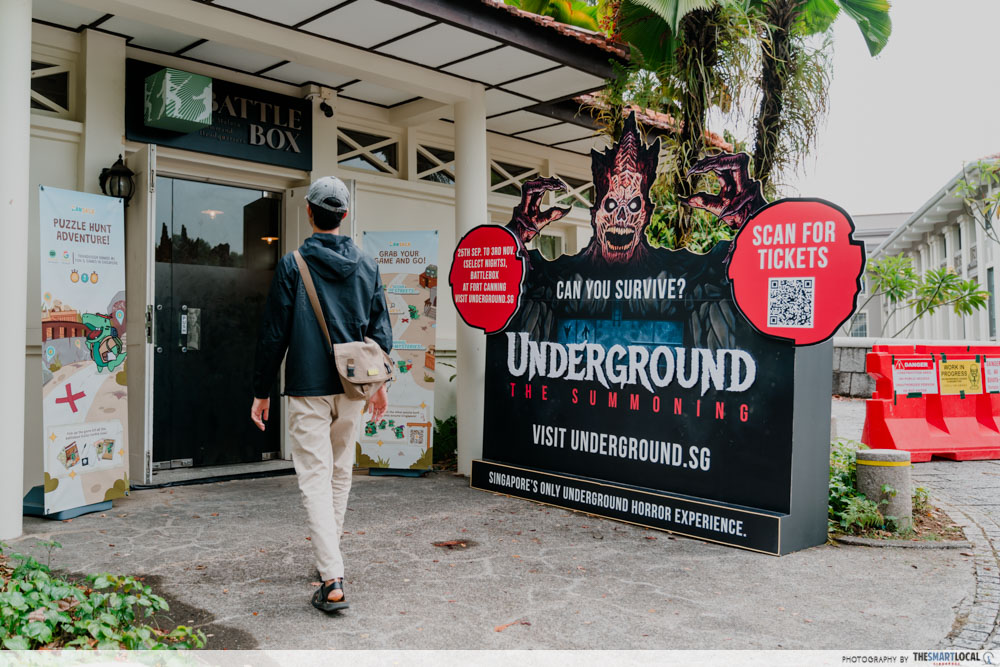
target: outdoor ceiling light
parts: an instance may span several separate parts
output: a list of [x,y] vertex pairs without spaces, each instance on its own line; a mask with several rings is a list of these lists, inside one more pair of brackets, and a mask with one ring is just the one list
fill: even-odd
[[135,191],[134,173],[124,164],[122,154],[118,159],[110,168],[102,169],[99,179],[100,188],[104,195],[123,199],[126,208]]
[[265,241],[269,246],[280,239],[280,223],[278,219],[272,217],[268,222],[267,229],[264,236],[261,237],[261,240]]
[[210,217],[213,221],[218,215],[223,215],[224,211],[213,209],[207,209],[200,212]]

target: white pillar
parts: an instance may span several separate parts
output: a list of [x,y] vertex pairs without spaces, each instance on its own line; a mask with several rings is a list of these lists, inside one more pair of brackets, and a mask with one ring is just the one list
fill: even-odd
[[[455,190],[456,242],[473,227],[486,223],[488,219],[488,162],[484,92],[481,87],[477,87],[474,95],[468,100],[455,104],[456,185]],[[482,447],[485,371],[485,334],[458,321],[456,325],[457,377],[457,444],[458,472],[467,475],[471,474],[471,461],[482,456]]]
[[[26,312],[28,232],[29,190],[30,106],[31,0],[3,0],[0,4],[0,92],[0,143],[4,148],[4,159],[0,161],[0,216],[3,220],[4,238],[0,248],[0,283],[3,287],[5,311],[17,317]],[[25,325],[14,321],[0,328],[0,374],[6,387],[0,405],[0,418],[4,431],[0,444],[3,462],[0,466],[0,539],[14,539],[22,534],[24,418]]]
[[100,194],[99,177],[102,169],[109,167],[124,153],[125,57],[125,39],[120,37],[88,29],[83,31],[81,40],[82,64],[85,85],[82,89],[82,101],[84,130],[79,158],[78,186],[82,191]]

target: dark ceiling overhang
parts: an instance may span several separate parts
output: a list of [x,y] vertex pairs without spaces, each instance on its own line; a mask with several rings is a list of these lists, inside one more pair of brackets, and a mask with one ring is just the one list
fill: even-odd
[[512,13],[503,8],[492,6],[478,0],[380,0],[385,3],[512,45],[602,78],[608,79],[614,76],[612,61],[626,64],[627,58],[559,31],[551,26],[538,23]]

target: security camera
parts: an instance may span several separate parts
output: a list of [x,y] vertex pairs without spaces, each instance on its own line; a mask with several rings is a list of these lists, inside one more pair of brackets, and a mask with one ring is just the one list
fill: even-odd
[[322,100],[319,106],[319,108],[328,119],[334,115],[334,111],[332,107],[328,103],[326,100]]

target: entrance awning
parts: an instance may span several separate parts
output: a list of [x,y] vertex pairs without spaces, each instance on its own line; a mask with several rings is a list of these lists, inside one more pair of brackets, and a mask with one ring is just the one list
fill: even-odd
[[253,74],[295,85],[315,84],[335,89],[340,96],[391,109],[402,126],[436,118],[453,121],[451,103],[461,98],[462,87],[472,81],[486,86],[487,127],[490,131],[553,147],[586,154],[597,142],[589,114],[559,119],[544,111],[552,105],[602,88],[613,72],[612,62],[626,62],[627,50],[600,35],[506,6],[499,0],[297,0],[288,3],[269,0],[157,0],[33,0],[34,20],[77,31],[88,28],[123,35],[131,46]]

